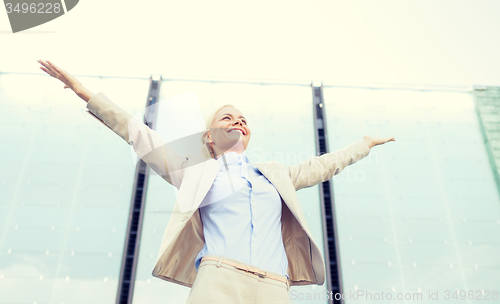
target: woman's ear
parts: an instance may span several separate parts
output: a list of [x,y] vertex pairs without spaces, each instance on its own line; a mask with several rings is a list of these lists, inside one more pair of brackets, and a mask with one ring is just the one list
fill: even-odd
[[208,143],[213,143],[210,133],[210,131],[208,131],[204,133],[203,137],[205,142]]

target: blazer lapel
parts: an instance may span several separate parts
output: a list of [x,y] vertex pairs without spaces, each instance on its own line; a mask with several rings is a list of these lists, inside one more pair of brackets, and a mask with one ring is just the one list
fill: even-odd
[[198,162],[194,165],[189,165],[185,170],[185,174],[178,193],[177,200],[181,214],[187,213],[185,215],[190,216],[195,212],[213,183],[217,174],[220,170],[221,164],[216,161],[208,160],[203,160],[205,161]]
[[222,164],[215,160],[211,159],[204,162],[204,166],[201,178],[200,183],[197,190],[196,197],[195,195],[194,209],[197,209],[206,195],[213,184],[214,181],[222,166]]

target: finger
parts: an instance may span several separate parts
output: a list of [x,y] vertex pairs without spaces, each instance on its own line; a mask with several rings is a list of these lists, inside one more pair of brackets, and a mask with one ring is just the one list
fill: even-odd
[[57,74],[57,70],[56,72],[53,67],[41,60],[38,61],[41,63],[48,71],[49,69],[51,76],[52,74],[55,75]]
[[38,60],[38,62],[44,66],[45,68],[50,69],[52,68],[47,64],[47,63],[42,60]]
[[59,73],[62,74],[63,72],[63,70],[61,69],[52,62],[51,62],[47,60],[47,63],[55,70]]
[[45,68],[44,67],[40,67],[40,69],[41,69],[48,74],[49,74],[49,76],[55,77],[52,73]]

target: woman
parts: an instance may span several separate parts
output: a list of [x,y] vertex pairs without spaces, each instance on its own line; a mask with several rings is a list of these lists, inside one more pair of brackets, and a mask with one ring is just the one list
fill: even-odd
[[323,285],[325,278],[325,265],[319,249],[312,238],[295,192],[303,188],[312,186],[329,179],[349,165],[368,155],[373,146],[396,140],[392,137],[372,137],[368,136],[340,150],[287,167],[277,162],[258,164],[251,163],[244,154],[251,136],[251,130],[243,114],[233,106],[223,106],[207,119],[206,130],[202,136],[206,157],[191,155],[183,157],[174,153],[155,131],[150,129],[108,99],[103,93],[93,94],[72,76],[52,63],[39,60],[42,70],[61,81],[86,102],[89,112],[126,141],[145,162],[165,180],[179,189],[177,201],[165,232],[153,273],[155,277],[191,288],[187,303],[290,303],[289,288],[294,285]]

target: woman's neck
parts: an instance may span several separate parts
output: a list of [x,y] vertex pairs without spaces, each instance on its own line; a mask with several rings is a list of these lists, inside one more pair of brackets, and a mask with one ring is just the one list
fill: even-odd
[[234,152],[238,154],[238,155],[244,153],[245,149],[241,141],[238,141],[234,146],[226,150],[222,151],[218,149],[216,148],[218,147],[214,147],[214,151],[217,159],[223,155],[221,154],[226,154],[232,152]]

